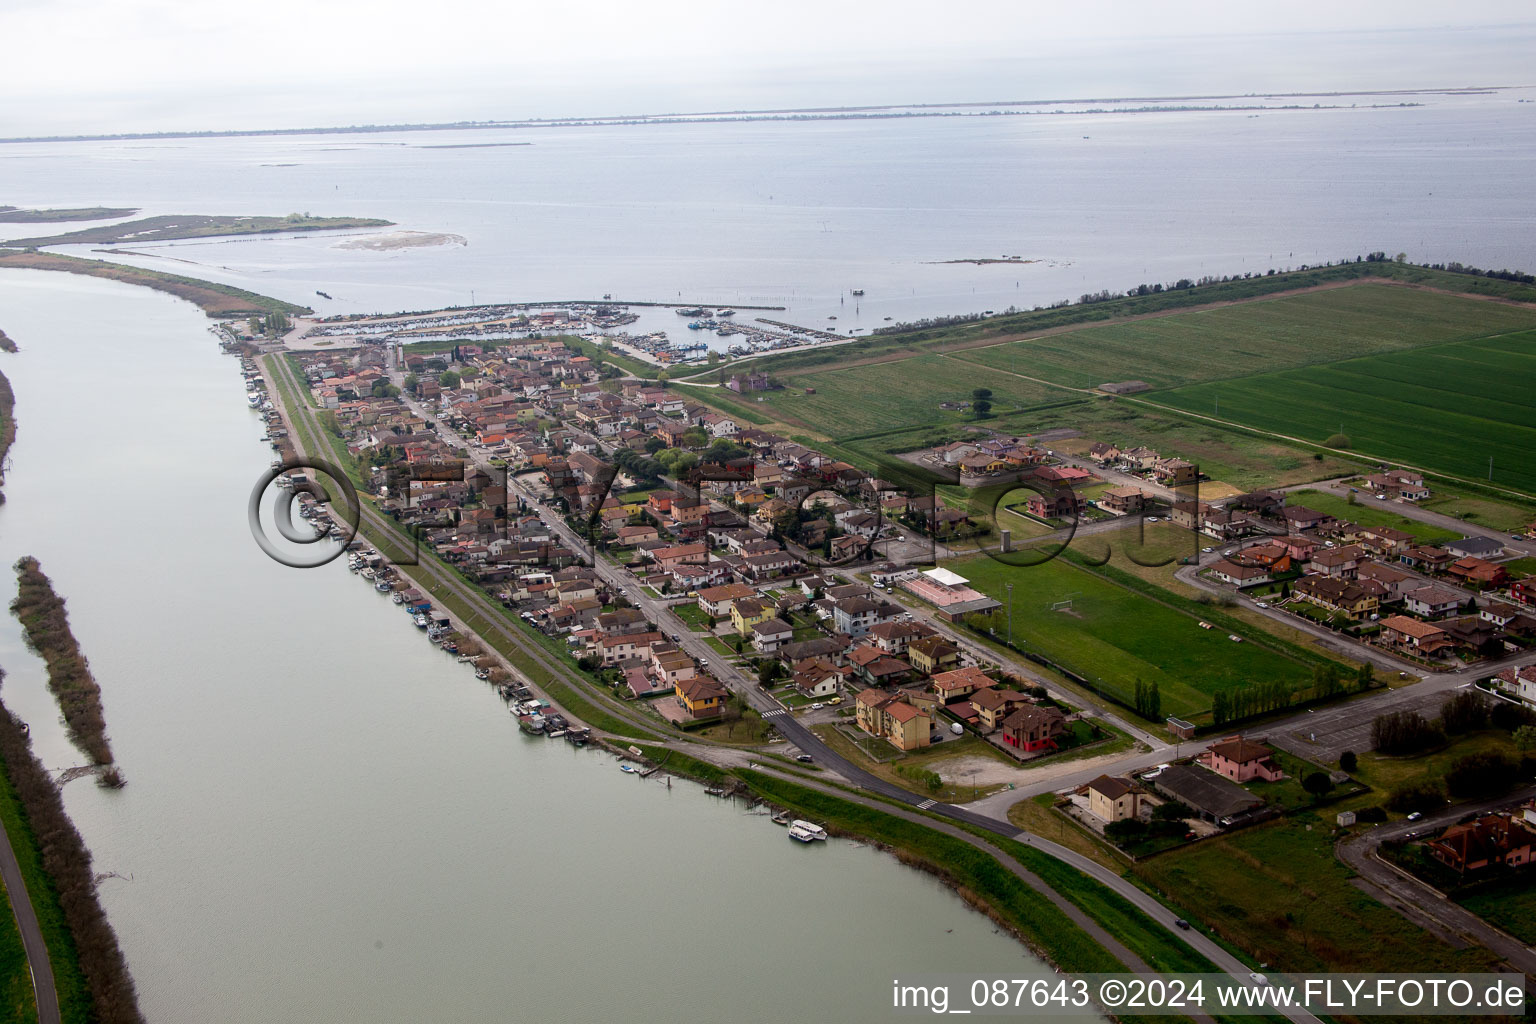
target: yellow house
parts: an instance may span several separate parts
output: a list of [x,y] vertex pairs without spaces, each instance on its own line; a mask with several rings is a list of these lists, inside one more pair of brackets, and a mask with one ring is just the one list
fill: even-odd
[[750,486],[735,493],[734,498],[740,504],[746,507],[752,507],[757,506],[768,500],[770,496],[760,488]]
[[722,684],[710,677],[697,675],[685,679],[681,678],[674,681],[674,693],[693,718],[711,717],[718,715],[726,702],[727,690]]
[[630,518],[639,516],[646,507],[646,501],[642,500],[634,500],[636,501],[625,502],[620,505]]
[[907,654],[910,664],[925,675],[933,675],[954,669],[959,666],[960,656],[959,648],[942,636],[928,636],[912,642],[908,647]]
[[861,691],[856,698],[856,721],[860,728],[873,735],[884,738],[903,751],[923,748],[930,744],[931,718],[927,712],[904,701],[892,697],[884,691],[871,688]]
[[1130,784],[1123,780],[1106,775],[1102,775],[1088,784],[1089,811],[1104,821],[1111,822],[1137,818],[1140,808],[1141,794]]
[[732,603],[731,610],[731,621],[736,632],[742,636],[748,635],[754,625],[774,617],[776,613],[775,605],[752,598],[743,598]]

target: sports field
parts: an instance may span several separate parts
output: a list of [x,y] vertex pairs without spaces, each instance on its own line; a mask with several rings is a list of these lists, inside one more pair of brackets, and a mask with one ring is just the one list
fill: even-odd
[[[1200,629],[1198,617],[1058,559],[1032,567],[1009,566],[983,555],[945,564],[970,580],[976,589],[1007,603],[1003,582],[1013,582],[1013,639],[1023,650],[1033,650],[1098,683],[1099,690],[1126,704],[1132,704],[1136,680],[1160,685],[1163,714],[1192,718],[1208,711],[1216,691],[1278,679],[1297,691],[1312,686],[1312,667],[1255,641],[1265,639],[1250,629],[1246,643],[1228,640],[1229,628]],[[1051,610],[1054,604],[1071,599],[1070,610]],[[999,619],[998,636],[1003,637],[1005,616]]]
[[1492,483],[1536,494],[1536,353],[1536,330],[1491,337],[1181,388],[1151,397],[1153,401],[1189,411],[1212,415],[1218,402],[1222,419],[1319,443],[1342,431],[1354,452],[1398,461],[1429,471],[1481,481],[1488,478],[1490,457],[1493,461]]
[[1536,309],[1385,285],[1363,284],[1197,310],[966,351],[957,356],[984,366],[1080,388],[1091,388],[1105,382],[1138,379],[1160,388],[1249,375],[1486,336],[1536,327]]

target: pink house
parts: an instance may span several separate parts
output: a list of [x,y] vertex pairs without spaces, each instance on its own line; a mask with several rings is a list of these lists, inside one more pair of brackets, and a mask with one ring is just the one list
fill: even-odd
[[1271,758],[1272,750],[1267,744],[1238,737],[1230,737],[1214,744],[1200,756],[1200,760],[1219,775],[1240,783],[1256,779],[1264,781],[1277,781],[1283,778],[1284,774]]

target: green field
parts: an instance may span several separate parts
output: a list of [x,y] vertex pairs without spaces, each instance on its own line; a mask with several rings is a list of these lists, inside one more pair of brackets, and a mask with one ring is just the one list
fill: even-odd
[[1288,504],[1304,506],[1365,527],[1388,527],[1412,534],[1425,544],[1435,544],[1461,538],[1463,533],[1414,520],[1380,508],[1349,504],[1346,498],[1326,492],[1309,489],[1291,492],[1287,500]]
[[1536,326],[1536,310],[1384,285],[1363,284],[1188,312],[1102,327],[1092,327],[1052,336],[967,351],[963,357],[986,366],[1077,387],[1091,388],[1105,382],[1137,378],[1160,388],[1254,374],[1479,337]]
[[[981,386],[992,390],[993,415],[1072,397],[1070,393],[1013,377],[989,372],[984,368],[941,355],[922,355],[900,360],[801,374],[783,378],[785,390],[768,393],[767,401],[754,406],[782,421],[799,424],[830,437],[848,437],[923,423],[949,423],[971,420],[971,412],[940,410],[941,401],[970,401],[972,390]],[[806,387],[815,388],[814,396],[803,393]],[[700,396],[711,401],[714,395]]]
[[1221,419],[1318,443],[1343,430],[1355,451],[1448,475],[1483,481],[1488,477],[1490,456],[1493,460],[1492,484],[1536,494],[1536,402],[1536,332],[1521,333],[1437,346],[1182,388],[1155,396],[1157,402],[1188,411],[1212,415],[1219,400]]
[[[946,564],[981,591],[1006,603],[1003,582],[1013,582],[1013,635],[1016,645],[1039,653],[1096,682],[1098,690],[1125,704],[1132,703],[1136,679],[1160,685],[1163,713],[1183,717],[1198,716],[1209,709],[1213,692],[1279,678],[1299,692],[1312,686],[1312,666],[1257,642],[1234,643],[1228,639],[1229,628],[1201,630],[1198,617],[1073,565],[1060,558],[1032,567],[1009,566],[983,555]],[[1071,611],[1051,611],[1051,605],[1071,597]],[[1255,630],[1241,630],[1250,640],[1263,639]]]

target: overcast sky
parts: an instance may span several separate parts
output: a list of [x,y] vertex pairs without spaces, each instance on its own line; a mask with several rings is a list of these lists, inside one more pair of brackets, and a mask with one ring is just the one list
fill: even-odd
[[1362,0],[1273,4],[1096,2],[779,0],[767,4],[697,3],[680,0],[587,0],[577,3],[479,2],[475,0],[266,0],[247,5],[183,0],[0,0],[0,135],[306,126],[882,103],[1528,84],[1536,8],[1523,0],[1454,5],[1416,0]]

